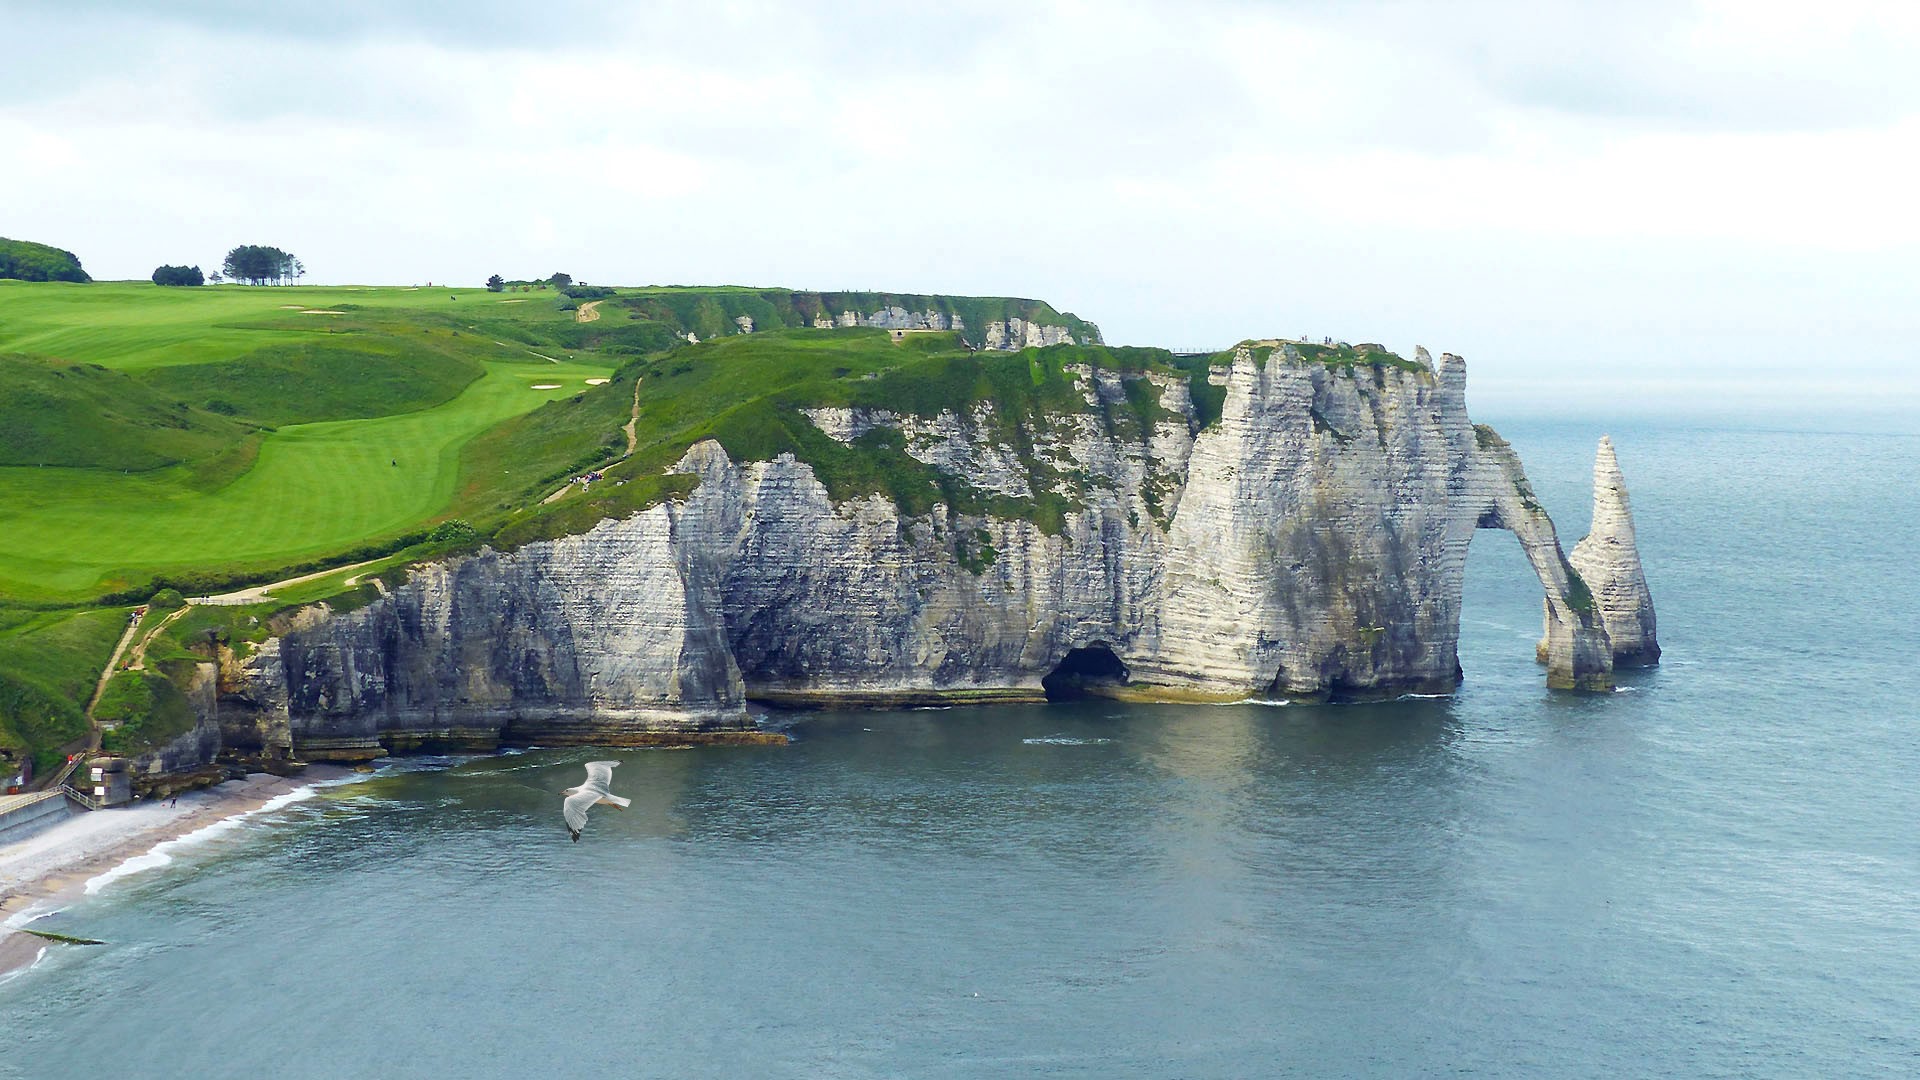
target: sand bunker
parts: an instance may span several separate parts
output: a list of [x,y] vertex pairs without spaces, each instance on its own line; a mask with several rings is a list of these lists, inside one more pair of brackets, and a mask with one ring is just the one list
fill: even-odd
[[302,305],[296,304],[285,304],[280,306],[280,308],[286,310],[302,310]]
[[342,315],[347,313],[343,311],[330,309],[302,309],[298,312],[302,314],[325,315]]
[[590,386],[604,385],[610,381],[606,378],[590,378],[585,380],[586,384]]
[[561,388],[561,384],[543,384],[534,384],[531,389],[538,391],[557,389]]
[[517,298],[513,299],[504,299],[497,302],[507,304],[521,303],[525,302],[525,298]]

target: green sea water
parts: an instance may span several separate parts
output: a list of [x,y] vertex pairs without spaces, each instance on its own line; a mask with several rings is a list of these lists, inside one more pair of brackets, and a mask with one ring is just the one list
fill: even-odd
[[[115,879],[41,926],[110,942],[62,949],[0,986],[0,1076],[526,1077],[575,1073],[635,1077],[1920,1076],[1920,482],[1920,437],[1616,425],[1667,660],[1604,698],[1547,693],[1533,659],[1539,592],[1511,536],[1482,532],[1471,555],[1461,657],[1468,679],[1455,697],[1338,707],[1076,705],[794,715],[792,746],[411,759],[173,849],[171,864]],[[1570,545],[1585,530],[1595,423],[1503,422]],[[597,809],[580,844],[566,842],[556,796],[591,757],[619,758],[614,784],[632,810]]]

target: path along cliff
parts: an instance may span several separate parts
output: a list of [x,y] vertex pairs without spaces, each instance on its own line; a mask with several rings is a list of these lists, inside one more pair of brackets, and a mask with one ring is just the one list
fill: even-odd
[[[810,465],[789,455],[736,462],[714,441],[695,442],[673,469],[698,478],[692,494],[563,538],[421,566],[387,595],[349,612],[310,606],[275,624],[275,635],[244,656],[224,652],[200,696],[201,730],[143,763],[149,770],[182,767],[214,740],[232,752],[346,759],[405,749],[646,742],[692,734],[748,737],[750,703],[819,706],[1029,700],[1080,692],[1142,700],[1345,699],[1452,690],[1461,678],[1456,652],[1467,548],[1480,529],[1516,535],[1543,589],[1547,684],[1567,690],[1607,690],[1616,658],[1612,627],[1653,623],[1622,487],[1597,511],[1589,580],[1565,553],[1511,446],[1467,415],[1465,363],[1457,357],[1328,364],[1275,341],[1242,345],[1206,373],[1217,416],[1195,403],[1196,385],[1180,374],[1079,365],[1067,369],[1085,406],[1011,430],[991,399],[923,414],[825,404],[803,410],[820,432],[844,445],[883,436],[943,476],[964,478],[986,510],[963,513],[944,503],[912,515],[881,494],[835,501]],[[1055,517],[1000,511],[1045,493],[1067,508]],[[1618,477],[1606,446],[1597,476]]]

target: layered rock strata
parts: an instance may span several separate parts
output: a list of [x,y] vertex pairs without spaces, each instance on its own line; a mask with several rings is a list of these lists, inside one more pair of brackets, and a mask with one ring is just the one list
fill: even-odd
[[[816,328],[845,328],[865,326],[891,330],[934,331],[964,331],[968,327],[959,314],[948,315],[937,310],[913,311],[897,306],[890,306],[867,313],[848,310],[831,317],[823,315],[813,318],[812,325]],[[1067,343],[1100,344],[1097,331],[1077,341],[1068,326],[1032,322],[1015,316],[986,323],[983,329],[983,347],[990,350],[1009,351]],[[742,325],[743,332],[752,332],[751,322]]]
[[1603,435],[1599,442],[1593,475],[1594,493],[1590,533],[1573,550],[1569,559],[1586,583],[1603,618],[1617,667],[1656,666],[1662,653],[1657,641],[1655,611],[1640,559],[1627,490],[1610,437]]
[[[747,704],[888,704],[1041,699],[1049,682],[1150,701],[1370,697],[1453,689],[1465,558],[1477,529],[1505,529],[1519,537],[1546,595],[1548,685],[1578,690],[1609,687],[1614,654],[1602,613],[1580,585],[1510,446],[1467,414],[1461,359],[1340,367],[1243,346],[1208,377],[1225,394],[1217,420],[1204,423],[1184,376],[1069,367],[1087,407],[1026,426],[1017,453],[991,400],[929,417],[841,407],[807,413],[826,435],[849,442],[878,427],[898,428],[911,455],[1001,500],[1001,514],[958,513],[943,504],[912,518],[880,494],[835,502],[809,465],[789,457],[736,463],[715,442],[696,443],[675,468],[699,477],[693,494],[567,538],[425,566],[384,598],[349,613],[310,607],[222,679],[218,726],[228,746],[343,758],[409,747],[643,741],[680,732],[750,732]],[[1073,507],[1054,519],[1004,510],[1042,493]],[[1149,424],[1125,407],[1145,390],[1159,401]]]

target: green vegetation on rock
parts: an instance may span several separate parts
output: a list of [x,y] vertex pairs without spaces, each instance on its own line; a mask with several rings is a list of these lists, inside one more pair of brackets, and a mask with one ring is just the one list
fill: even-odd
[[1426,372],[1430,370],[1417,361],[1406,359],[1379,346],[1370,344],[1352,345],[1343,342],[1333,345],[1322,345],[1307,343],[1293,343],[1288,346],[1305,362],[1321,364],[1338,369],[1350,370],[1358,367],[1391,368],[1413,372]]
[[[195,717],[191,703],[176,681],[158,670],[118,672],[108,684],[95,710],[95,716],[103,728],[101,740],[102,749],[120,754],[136,754],[157,748],[193,729]],[[190,672],[192,664],[183,664],[182,668]]]
[[[611,383],[573,400],[553,403],[474,442],[462,487],[510,494],[499,506],[519,506],[499,532],[503,542],[522,543],[577,531],[615,510],[628,511],[686,493],[687,478],[661,480],[660,473],[700,440],[713,438],[737,461],[769,460],[787,453],[808,464],[836,501],[882,494],[908,515],[922,515],[941,502],[958,512],[1030,520],[1049,533],[1058,531],[1066,514],[1082,505],[1084,479],[1037,454],[1035,437],[1072,416],[1097,414],[1104,430],[1132,439],[1168,416],[1148,375],[1205,380],[1205,359],[1186,361],[1161,350],[1062,345],[1016,353],[971,351],[958,334],[921,334],[896,345],[884,330],[856,328],[839,330],[788,330],[720,338],[626,366]],[[932,417],[948,410],[983,425],[986,438],[1010,449],[1026,469],[1031,498],[987,494],[910,456],[899,431],[878,427],[845,444],[830,437],[809,419],[805,410],[825,407],[863,408]],[[602,482],[548,505],[535,501],[613,445],[595,436],[621,421],[637,378],[639,444],[633,457],[608,466]],[[1075,365],[1111,371],[1123,379],[1123,402],[1089,406],[1070,371]],[[511,479],[509,465],[543,464],[527,482]]]

